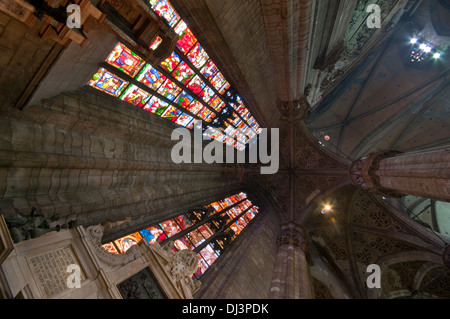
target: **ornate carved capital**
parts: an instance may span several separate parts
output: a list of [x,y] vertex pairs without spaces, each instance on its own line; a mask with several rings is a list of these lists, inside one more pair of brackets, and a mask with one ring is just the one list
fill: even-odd
[[291,245],[296,247],[300,247],[305,253],[308,249],[311,241],[308,233],[306,229],[302,226],[296,224],[292,222],[281,225],[281,235],[278,237],[277,242],[278,246]]
[[298,100],[288,102],[284,101],[278,101],[278,107],[280,111],[281,115],[281,120],[292,122],[302,121],[306,117],[308,112],[310,108],[310,105],[306,97],[303,96]]
[[397,151],[387,151],[385,152],[380,152],[372,154],[367,158],[358,160],[353,162],[349,170],[349,174],[352,184],[360,188],[368,190],[368,191],[389,197],[402,197],[403,195],[397,193],[393,190],[387,189],[381,186],[379,178],[377,174],[381,160],[401,154],[401,152]]

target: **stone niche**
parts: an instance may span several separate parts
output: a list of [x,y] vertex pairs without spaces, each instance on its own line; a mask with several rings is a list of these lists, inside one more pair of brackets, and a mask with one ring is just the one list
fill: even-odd
[[195,252],[188,250],[174,252],[172,242],[162,247],[158,244],[151,245],[144,240],[133,246],[124,254],[113,254],[105,250],[101,245],[101,240],[105,227],[100,225],[85,228],[81,226],[48,233],[40,237],[13,244],[5,223],[0,223],[1,238],[0,247],[4,248],[0,253],[0,298],[10,299],[14,298],[27,299],[159,299],[163,298],[176,299],[192,299],[194,292],[198,290],[201,284],[199,281],[192,281],[191,276],[197,268],[198,262]]

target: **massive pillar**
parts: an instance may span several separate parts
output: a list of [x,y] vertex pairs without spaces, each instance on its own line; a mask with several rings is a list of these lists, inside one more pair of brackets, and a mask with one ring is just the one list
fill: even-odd
[[279,247],[277,254],[276,266],[274,272],[270,294],[270,298],[275,299],[312,299],[311,291],[309,271],[305,253],[309,247],[310,241],[307,231],[303,227],[292,222],[281,225],[281,234],[278,239],[277,243]]
[[393,151],[376,153],[364,159],[359,160],[353,163],[350,169],[350,176],[354,185],[388,197],[400,197],[406,195],[410,195],[444,201],[450,201],[450,150],[447,149],[409,153],[402,153]]

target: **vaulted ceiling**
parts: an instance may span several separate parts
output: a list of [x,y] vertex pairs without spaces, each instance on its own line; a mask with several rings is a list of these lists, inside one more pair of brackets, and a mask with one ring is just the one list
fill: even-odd
[[[411,151],[450,145],[448,108],[449,100],[450,60],[445,56],[449,53],[450,39],[445,32],[450,14],[447,1],[380,0],[382,28],[370,29],[366,24],[369,14],[365,8],[374,1],[340,0],[300,0],[203,1],[187,2],[173,0],[174,4],[213,56],[219,61],[255,116],[265,127],[280,128],[280,169],[276,175],[260,175],[257,167],[246,164],[243,182],[261,187],[277,206],[282,220],[292,220],[306,226],[314,242],[325,255],[330,266],[357,297],[409,298],[419,292],[422,298],[431,290],[441,297],[449,297],[446,291],[450,282],[448,277],[439,277],[439,287],[431,287],[428,282],[442,272],[440,264],[442,240],[381,198],[357,189],[350,184],[347,174],[350,163],[371,153],[383,150]],[[441,59],[412,64],[410,39],[414,36],[424,39],[444,53]],[[386,270],[383,280],[391,283],[375,295],[365,288],[365,267],[372,263],[382,263]],[[322,204],[334,201],[332,214],[320,215]],[[325,297],[332,294],[319,280],[315,285]],[[301,119],[306,108],[307,116]]]

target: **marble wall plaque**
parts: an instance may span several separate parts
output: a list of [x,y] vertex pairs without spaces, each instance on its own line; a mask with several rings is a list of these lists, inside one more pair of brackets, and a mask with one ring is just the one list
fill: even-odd
[[[41,291],[46,299],[60,293],[68,288],[67,283],[67,279],[73,272],[67,272],[67,267],[72,264],[80,265],[73,251],[69,245],[61,248],[49,251],[29,258],[29,262],[31,267],[34,271],[37,283],[40,287]],[[80,280],[85,279],[81,270],[81,272]]]

